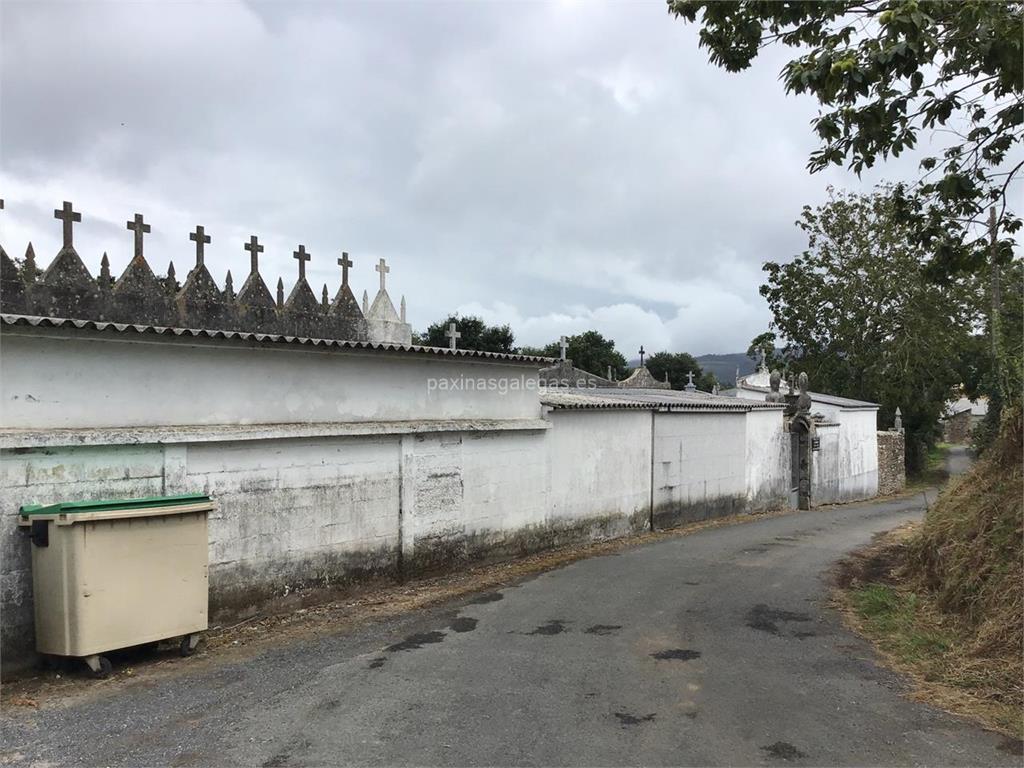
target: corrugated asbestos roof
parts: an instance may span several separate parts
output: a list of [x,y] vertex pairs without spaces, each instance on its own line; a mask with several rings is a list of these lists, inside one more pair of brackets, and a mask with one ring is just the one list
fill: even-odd
[[549,388],[541,390],[541,402],[555,409],[662,409],[683,411],[708,410],[742,412],[758,409],[772,409],[781,410],[782,404],[773,404],[712,395],[707,393],[666,390],[615,388]]
[[247,332],[166,327],[19,315],[1,314],[0,324],[7,326],[24,326],[82,330],[104,332],[186,338],[201,338],[253,342],[271,344],[286,344],[341,349],[385,351],[432,355],[440,357],[451,357],[550,365],[553,359],[539,356],[488,352],[464,349],[454,349],[401,344],[310,338]]

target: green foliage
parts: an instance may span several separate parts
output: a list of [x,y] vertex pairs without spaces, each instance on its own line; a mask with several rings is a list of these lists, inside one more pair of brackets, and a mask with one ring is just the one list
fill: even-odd
[[455,314],[429,325],[425,333],[416,336],[414,343],[437,347],[449,347],[450,341],[447,332],[450,324],[454,322],[461,336],[458,340],[458,348],[489,352],[510,353],[515,351],[513,333],[509,325],[489,326],[481,319],[473,316],[461,317]]
[[687,353],[672,353],[664,351],[650,356],[646,362],[646,366],[655,379],[663,382],[667,371],[670,383],[673,389],[681,390],[688,382],[688,373],[692,372],[694,377],[694,385],[701,391],[711,391],[717,382],[716,378],[712,372],[705,373],[693,357]]
[[782,370],[785,366],[785,360],[779,353],[776,334],[770,330],[755,337],[751,342],[746,351],[747,357],[759,364],[763,354],[765,365],[769,370],[778,369]]
[[[567,355],[575,367],[598,376],[607,376],[609,365],[617,378],[622,378],[626,373],[628,368],[625,358],[615,348],[614,340],[604,338],[602,334],[594,330],[590,330],[583,333],[567,337]],[[538,352],[543,355],[558,358],[561,353],[559,342],[554,340]]]
[[896,406],[901,409],[907,436],[907,467],[914,472],[922,467],[927,446],[934,442],[944,405],[961,383],[960,354],[971,342],[971,329],[978,326],[984,292],[977,279],[962,275],[941,286],[926,278],[922,248],[911,239],[907,224],[894,214],[892,198],[884,188],[869,196],[830,191],[830,202],[815,209],[806,206],[798,225],[808,234],[809,249],[787,264],[766,262],[767,283],[760,287],[773,315],[772,329],[788,341],[781,353],[792,369],[806,370],[813,389],[881,403],[881,425],[891,426]]
[[[796,49],[780,76],[788,93],[814,95],[822,107],[813,125],[821,146],[811,154],[807,167],[813,172],[844,163],[857,174],[879,161],[916,148],[920,133],[940,131],[949,144],[940,154],[923,157],[919,181],[910,187],[893,187],[894,215],[909,225],[909,236],[930,255],[929,274],[944,278],[962,271],[976,271],[987,261],[987,242],[980,226],[990,203],[999,206],[999,230],[1012,235],[1022,223],[1007,207],[1007,190],[1024,165],[1018,149],[1024,135],[1024,75],[1024,3],[983,0],[862,0],[729,2],[720,0],[668,0],[669,12],[688,22],[700,21],[700,45],[708,50],[712,63],[734,73],[748,68],[763,47],[775,43]],[[1006,239],[998,246],[1003,262],[1011,260],[1014,240]]]

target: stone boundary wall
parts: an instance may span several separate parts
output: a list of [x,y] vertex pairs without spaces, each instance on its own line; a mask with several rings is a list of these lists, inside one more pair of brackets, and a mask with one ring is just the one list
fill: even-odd
[[880,496],[895,494],[903,491],[906,485],[905,460],[905,437],[902,432],[888,431],[879,431],[877,436],[878,444],[878,462],[879,484],[878,492]]

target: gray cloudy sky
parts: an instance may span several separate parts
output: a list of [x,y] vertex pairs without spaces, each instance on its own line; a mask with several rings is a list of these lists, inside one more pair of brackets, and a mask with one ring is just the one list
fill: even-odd
[[182,278],[194,259],[188,231],[201,222],[213,236],[206,260],[219,282],[230,267],[238,285],[249,267],[243,243],[253,232],[266,244],[261,270],[271,286],[283,274],[288,290],[297,271],[291,253],[301,241],[314,256],[308,271],[315,289],[340,282],[336,259],[345,248],[355,261],[354,288],[376,288],[375,260],[388,259],[391,296],[407,295],[410,320],[417,329],[453,310],[511,324],[520,343],[537,344],[592,327],[611,337],[629,358],[638,347],[705,353],[743,350],[770,320],[758,290],[763,260],[787,260],[805,245],[793,223],[802,205],[823,199],[825,185],[863,185],[842,171],[810,177],[805,170],[816,106],[810,99],[786,97],[777,78],[786,52],[772,51],[750,72],[732,76],[711,66],[696,43],[696,30],[668,16],[662,2],[491,2],[57,3],[5,1],[0,6],[0,193],[7,201],[0,242],[17,257],[31,239],[44,266],[59,248],[60,225],[51,213],[66,198],[84,215],[76,231],[76,248],[94,273],[105,250],[117,275],[130,257],[131,237],[124,222],[139,210],[153,226],[146,253],[161,273],[171,258]]

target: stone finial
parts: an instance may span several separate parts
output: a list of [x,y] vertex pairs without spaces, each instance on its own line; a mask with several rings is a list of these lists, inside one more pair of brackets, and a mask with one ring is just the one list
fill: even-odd
[[233,280],[232,275],[229,269],[226,274],[225,283],[225,297],[229,302],[234,299]]
[[55,209],[54,213],[54,217],[63,222],[63,247],[68,249],[73,248],[73,224],[82,220],[80,212],[73,212],[72,202],[64,201],[62,209]]
[[24,272],[27,279],[34,280],[38,271],[36,265],[34,248],[31,242],[29,242],[26,250],[24,262]]
[[375,267],[375,271],[378,271],[380,282],[380,291],[385,291],[386,276],[390,271],[390,267],[387,266],[384,259],[380,258],[378,263]]
[[329,294],[327,284],[325,283],[322,290],[322,300],[321,298],[322,309],[326,312],[329,307]]
[[639,350],[640,363],[640,367],[644,367],[644,360],[646,353],[642,344]]
[[781,381],[782,377],[781,372],[777,369],[773,369],[769,377],[770,391],[765,395],[766,402],[773,403],[780,403],[784,401],[784,397],[780,391]]
[[277,293],[276,303],[278,310],[283,309],[284,303],[284,287],[283,280],[280,276],[277,285]]
[[126,224],[127,229],[134,232],[134,259],[143,259],[143,238],[145,234],[151,232],[151,225],[145,223],[142,214],[135,213],[133,220],[129,220]]
[[566,336],[562,335],[559,340],[560,354],[560,360],[567,360],[567,350],[568,342]]
[[311,255],[306,250],[304,245],[300,244],[297,250],[293,252],[293,258],[298,259],[299,281],[304,281],[306,278],[306,262],[311,261]]
[[173,259],[169,263],[167,271],[167,278],[168,288],[171,292],[175,292],[177,289],[176,272],[173,263]]
[[401,298],[400,305],[400,320],[402,323],[406,323],[406,301],[404,293]]
[[189,238],[196,243],[196,268],[200,267],[204,265],[204,252],[205,244],[211,243],[212,239],[210,236],[205,234],[205,228],[201,225],[197,225],[195,231],[189,234]]
[[666,370],[664,378],[664,380],[666,384],[670,384],[669,374],[667,370]]
[[264,246],[259,244],[257,236],[252,235],[248,243],[245,244],[244,249],[250,252],[250,274],[254,275],[258,273],[258,254],[264,251]]
[[902,414],[901,409],[897,406],[895,410],[894,427],[894,431],[902,433],[903,432],[902,419]]
[[104,252],[101,259],[101,268],[100,273],[101,287],[109,285],[111,281],[110,265],[107,253]]
[[453,350],[457,349],[457,340],[463,335],[457,329],[456,323],[451,322],[445,335],[449,338],[450,349]]
[[719,386],[716,382],[713,386],[712,390],[712,394],[716,396],[720,395],[720,390]]
[[350,260],[347,252],[343,252],[342,257],[337,260],[338,265],[342,267],[342,287],[349,285],[349,279],[348,275],[349,269],[353,266],[353,262]]
[[607,380],[612,381],[613,379],[613,373],[612,366],[608,364],[607,369]]
[[368,314],[369,310],[368,293],[364,288],[362,299],[362,312],[364,316]]

